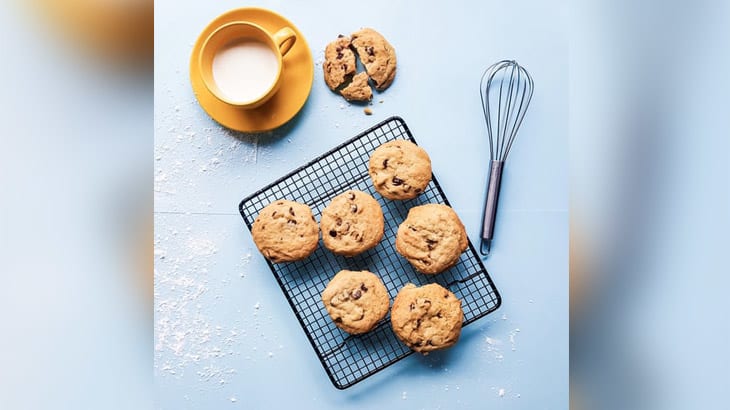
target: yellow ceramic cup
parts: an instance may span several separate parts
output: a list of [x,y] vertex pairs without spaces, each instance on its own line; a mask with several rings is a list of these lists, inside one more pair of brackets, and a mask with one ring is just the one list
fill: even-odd
[[[210,34],[203,43],[200,51],[199,58],[200,71],[203,82],[210,92],[222,102],[245,109],[254,109],[264,104],[277,92],[281,84],[281,74],[283,66],[283,58],[296,42],[296,34],[290,27],[284,27],[272,34],[260,26],[250,22],[237,21],[225,24],[219,27]],[[214,60],[220,51],[234,44],[240,44],[247,42],[256,42],[258,47],[262,44],[272,51],[276,59],[276,66],[271,68],[273,80],[269,86],[264,85],[260,92],[256,92],[256,95],[248,95],[243,98],[238,98],[222,90],[216,80],[214,72]],[[242,72],[240,76],[246,76],[247,72]]]

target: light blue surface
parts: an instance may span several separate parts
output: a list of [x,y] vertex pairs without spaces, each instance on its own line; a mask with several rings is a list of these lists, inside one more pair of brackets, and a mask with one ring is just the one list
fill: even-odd
[[[568,49],[563,8],[541,2],[492,2],[448,7],[443,3],[371,1],[355,13],[336,14],[325,2],[264,2],[249,4],[227,1],[184,4],[167,0],[155,2],[155,381],[157,409],[276,408],[460,408],[559,409],[568,407],[568,65]],[[403,117],[419,144],[430,153],[435,175],[477,245],[488,170],[488,142],[478,94],[479,77],[487,66],[503,58],[515,58],[531,72],[537,84],[533,101],[504,171],[493,254],[484,262],[504,300],[501,309],[464,329],[461,340],[455,348],[425,357],[414,355],[342,392],[332,386],[263,258],[256,251],[250,235],[237,212],[237,204],[245,196],[391,115]],[[314,56],[315,76],[311,94],[300,114],[282,129],[263,135],[245,135],[220,128],[198,105],[189,86],[187,66],[193,42],[208,22],[228,9],[246,6],[269,7],[293,21],[305,35]],[[327,89],[320,72],[324,45],[340,33],[348,33],[369,25],[384,34],[398,51],[398,74],[391,88],[374,96],[372,117],[364,115],[361,106],[351,105]]]

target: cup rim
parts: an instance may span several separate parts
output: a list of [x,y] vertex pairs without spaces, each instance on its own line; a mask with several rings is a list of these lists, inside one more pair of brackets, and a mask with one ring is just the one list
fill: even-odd
[[[280,80],[283,67],[283,57],[276,46],[271,33],[260,25],[253,22],[245,21],[232,21],[219,26],[208,35],[202,44],[198,56],[198,66],[202,81],[205,86],[211,93],[214,97],[227,104],[238,107],[245,108],[255,108],[267,102],[274,93]],[[271,84],[265,92],[254,98],[247,101],[237,101],[226,97],[217,85],[212,77],[212,66],[215,52],[210,59],[210,74],[213,84],[209,84],[207,77],[202,73],[206,72],[206,61],[203,57],[209,43],[216,35],[220,35],[221,32],[237,25],[241,25],[250,26],[262,33],[267,40],[265,44],[272,50],[277,60],[277,65],[276,74]],[[240,38],[231,37],[222,44],[226,45]],[[253,40],[261,42],[259,38]]]

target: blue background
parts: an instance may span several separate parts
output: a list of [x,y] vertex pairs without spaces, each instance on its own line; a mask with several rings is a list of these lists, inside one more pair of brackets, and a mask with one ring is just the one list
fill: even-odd
[[[454,4],[374,0],[352,12],[341,12],[335,2],[198,2],[187,4],[164,0],[155,3],[155,308],[154,372],[157,409],[207,408],[466,408],[568,408],[568,42],[565,33],[565,10],[550,3],[518,1]],[[239,215],[236,207],[242,198],[392,114],[403,117],[419,144],[429,152],[436,176],[475,244],[478,240],[490,152],[477,87],[484,68],[503,58],[515,58],[531,72],[536,84],[534,99],[505,167],[493,253],[484,262],[503,298],[502,308],[464,329],[460,343],[452,349],[424,357],[413,355],[345,391],[334,389]],[[315,59],[315,75],[311,95],[297,118],[271,134],[247,135],[220,128],[198,105],[188,82],[188,63],[193,43],[208,22],[229,9],[246,6],[268,7],[288,18],[304,33]],[[349,105],[325,86],[320,70],[324,46],[340,33],[347,34],[369,25],[386,36],[398,52],[398,74],[391,88],[373,97],[373,116],[364,115],[361,106]]]

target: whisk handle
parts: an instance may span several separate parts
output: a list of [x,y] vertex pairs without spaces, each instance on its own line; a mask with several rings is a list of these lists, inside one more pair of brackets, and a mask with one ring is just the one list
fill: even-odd
[[490,167],[489,181],[483,219],[482,240],[480,250],[483,255],[488,255],[493,237],[501,180],[504,161],[491,160]]

